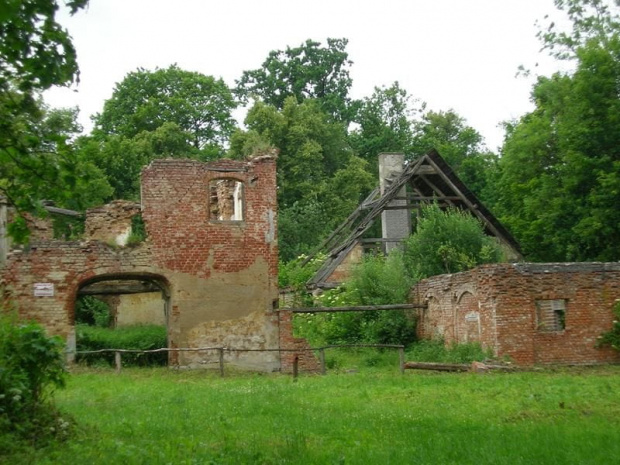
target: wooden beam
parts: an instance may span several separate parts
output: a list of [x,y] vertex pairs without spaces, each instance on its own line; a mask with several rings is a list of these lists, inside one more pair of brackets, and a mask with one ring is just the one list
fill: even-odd
[[161,288],[150,282],[131,281],[117,282],[119,281],[111,282],[101,282],[88,285],[78,291],[78,295],[117,295],[143,293],[161,292]]
[[80,217],[84,216],[84,214],[80,212],[75,211],[56,207],[52,206],[44,206],[45,210],[46,210],[51,213],[66,216],[76,217]]
[[407,309],[427,308],[426,304],[396,304],[392,305],[357,306],[327,307],[286,307],[279,309],[290,311],[293,313],[326,313],[349,312],[372,311],[398,310]]

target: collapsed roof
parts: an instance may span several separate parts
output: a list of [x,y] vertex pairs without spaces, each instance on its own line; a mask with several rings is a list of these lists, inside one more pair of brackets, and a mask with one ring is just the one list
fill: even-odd
[[370,242],[395,242],[389,238],[375,239],[366,239],[362,238],[380,215],[389,210],[405,210],[409,212],[419,210],[422,205],[435,202],[442,207],[453,207],[469,212],[481,221],[487,234],[497,238],[517,260],[522,258],[518,243],[499,221],[463,183],[436,150],[431,151],[411,161],[405,165],[401,172],[393,174],[384,180],[383,196],[379,187],[372,191],[368,196],[356,209],[318,248],[305,262],[310,260],[320,253],[325,253],[327,258],[321,267],[307,283],[310,288],[325,288],[334,287],[338,284],[327,281],[334,271],[357,245]]

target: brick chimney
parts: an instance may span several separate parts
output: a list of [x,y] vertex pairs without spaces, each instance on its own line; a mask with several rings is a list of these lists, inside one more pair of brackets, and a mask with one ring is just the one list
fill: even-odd
[[[406,188],[404,185],[395,196],[403,198],[400,200],[393,200],[387,205],[390,207],[403,206],[403,209],[384,210],[381,217],[382,221],[382,238],[388,240],[385,244],[385,249],[386,253],[395,248],[400,246],[401,240],[407,237],[411,234],[411,213],[407,207],[406,192]],[[400,153],[383,153],[379,155],[379,167],[380,187],[381,195],[383,195],[393,181],[402,173],[404,166],[404,154]]]

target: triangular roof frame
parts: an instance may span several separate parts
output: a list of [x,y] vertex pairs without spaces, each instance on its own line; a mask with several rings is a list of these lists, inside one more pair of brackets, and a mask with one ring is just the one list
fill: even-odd
[[[360,243],[362,236],[374,223],[385,209],[418,209],[423,203],[438,202],[443,206],[451,206],[468,211],[481,221],[488,235],[495,237],[513,252],[518,259],[522,258],[519,245],[513,237],[497,219],[462,182],[443,158],[433,149],[428,153],[409,162],[404,168],[401,174],[389,180],[389,186],[382,197],[377,187],[357,208],[318,248],[305,262],[309,261],[319,253],[327,251],[327,258],[323,265],[307,283],[310,288],[334,287],[334,283],[328,283],[327,279],[355,246]],[[390,206],[391,202],[404,199],[397,197],[400,189],[407,184],[414,195],[407,197],[405,206]]]

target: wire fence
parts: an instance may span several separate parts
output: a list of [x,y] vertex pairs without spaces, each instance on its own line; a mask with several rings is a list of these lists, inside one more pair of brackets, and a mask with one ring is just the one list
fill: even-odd
[[[87,351],[68,351],[67,355],[73,357],[79,355],[114,353],[115,372],[120,373],[122,369],[122,354],[147,354],[167,352],[200,352],[217,351],[218,355],[218,365],[220,376],[225,376],[225,363],[224,356],[225,352],[233,353],[254,352],[274,352],[285,353],[318,352],[318,357],[321,374],[326,374],[326,362],[325,351],[329,349],[354,348],[370,348],[397,349],[399,354],[399,368],[401,373],[404,374],[405,368],[405,346],[392,344],[346,344],[342,345],[330,345],[312,348],[292,349],[239,349],[224,347],[179,348],[163,348],[146,350],[134,349],[103,349]],[[294,356],[292,371],[293,377],[297,379],[299,372],[299,358]]]

